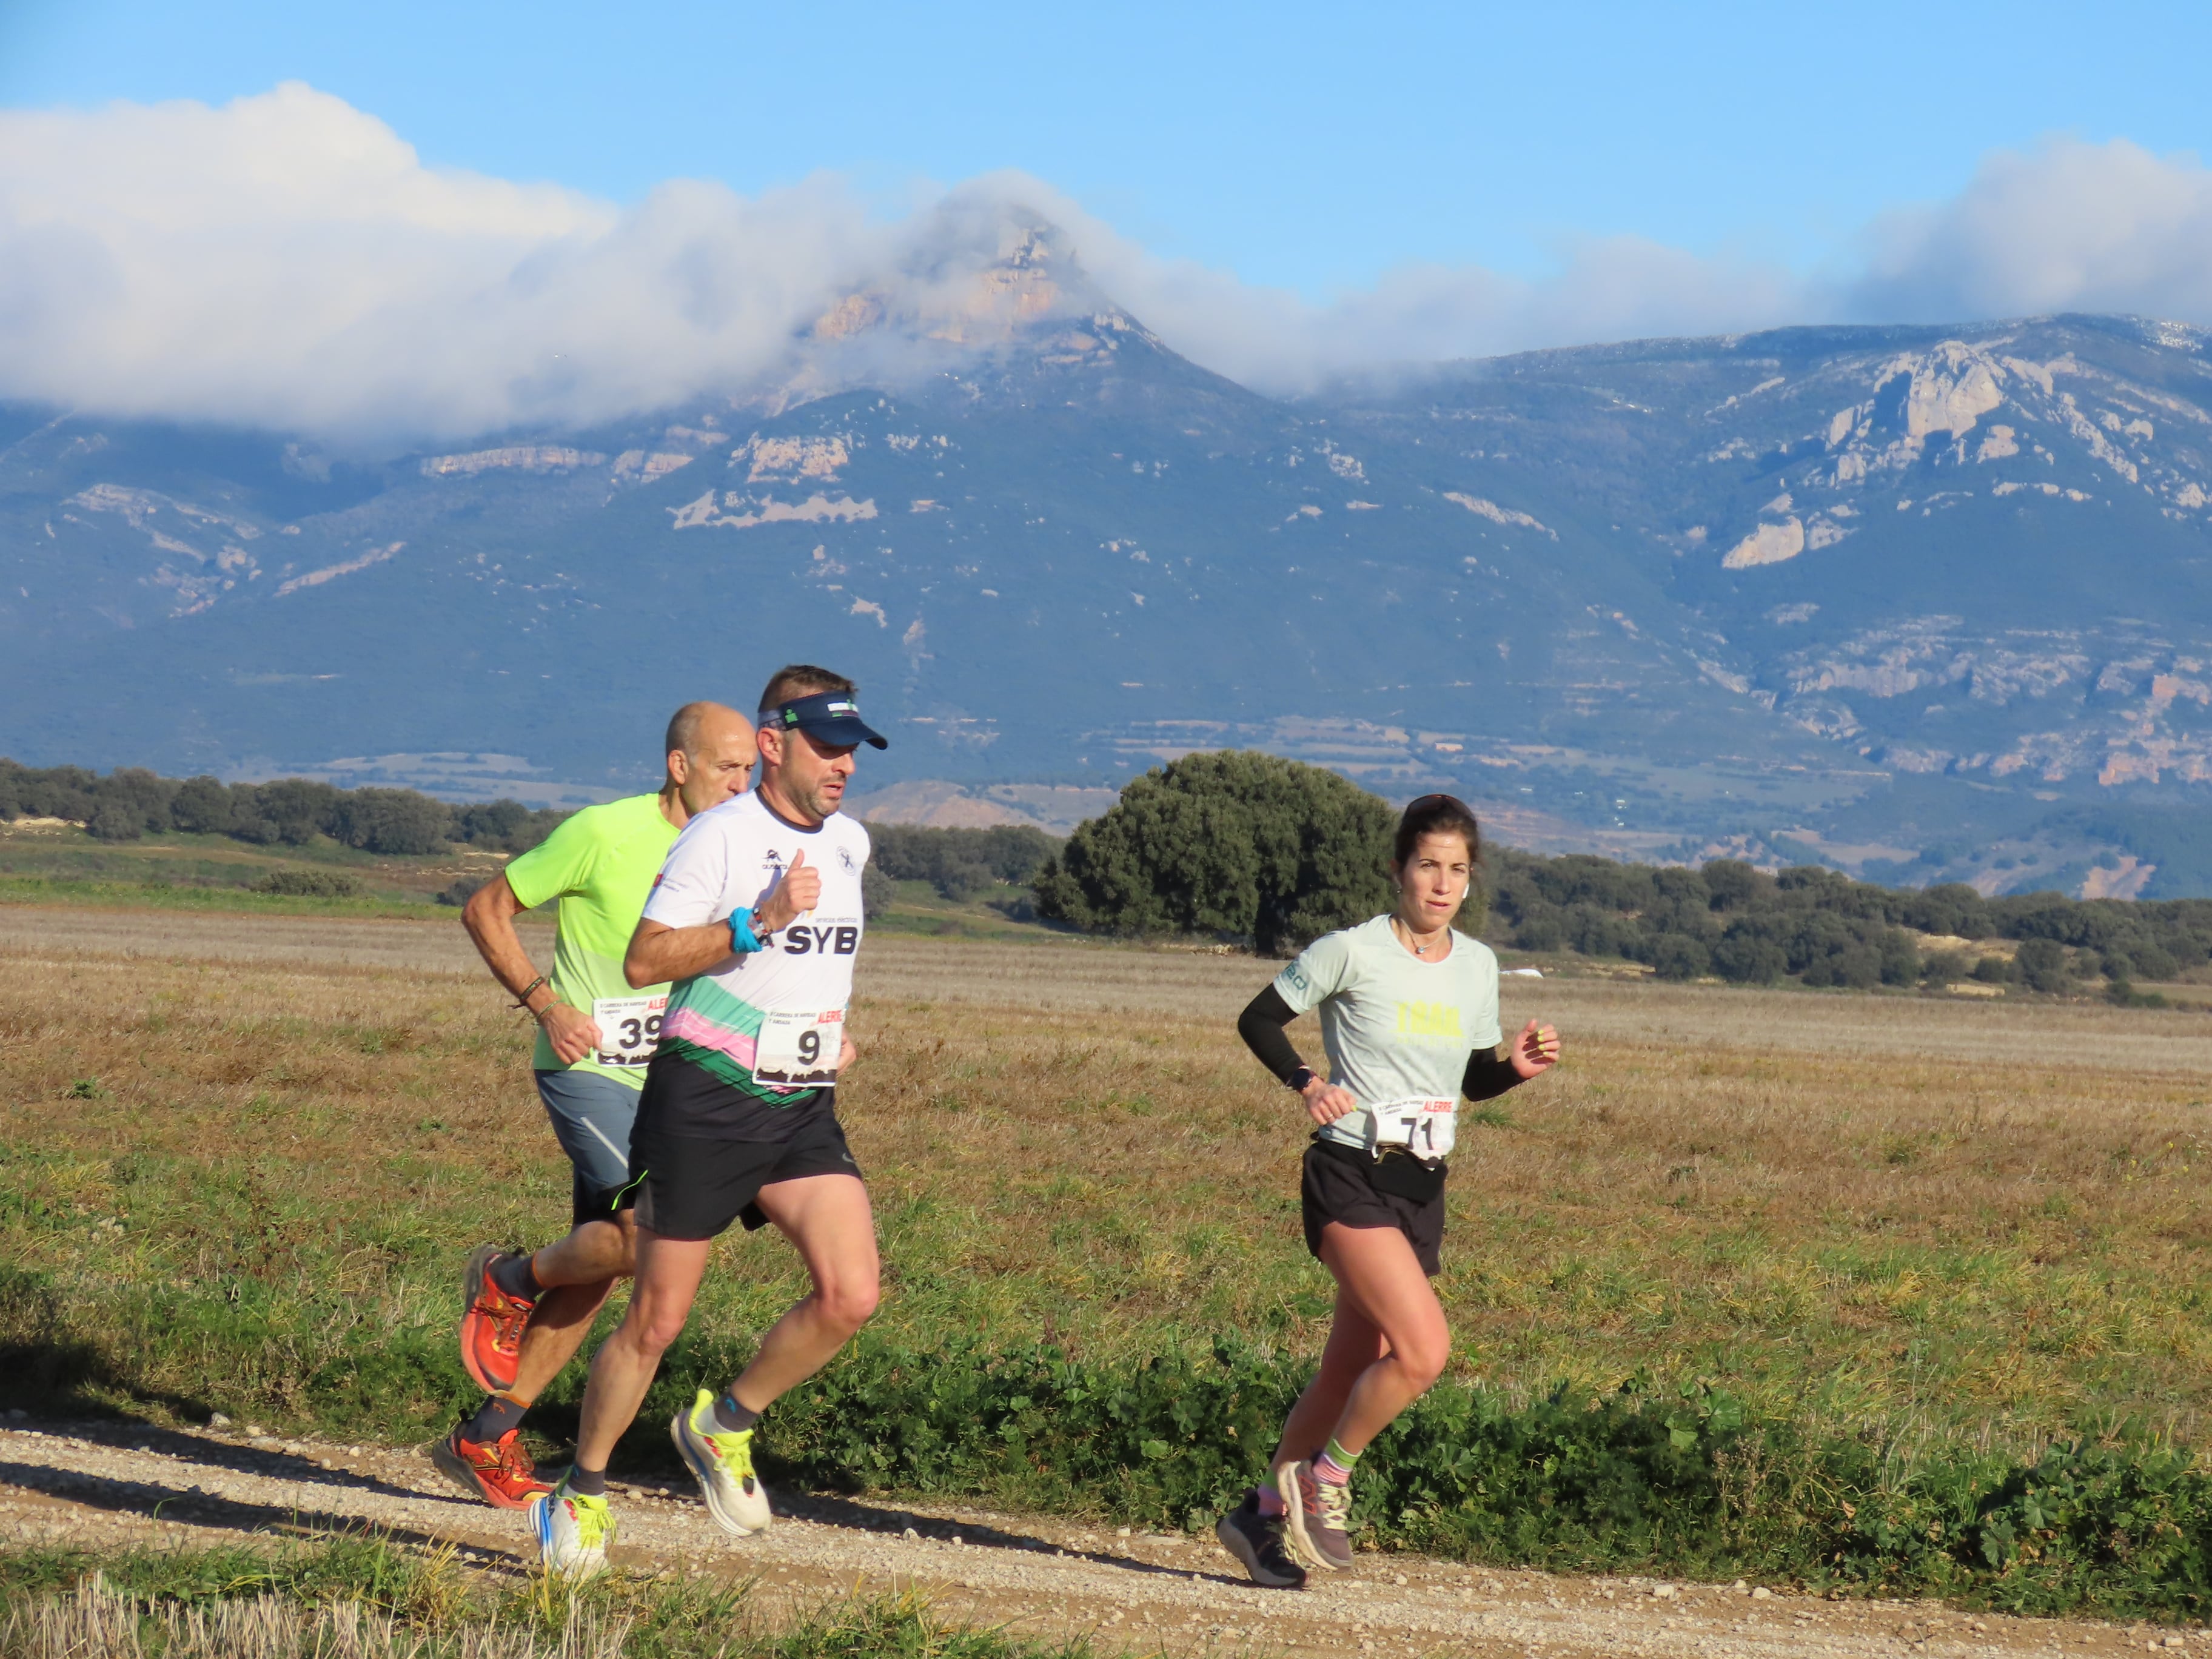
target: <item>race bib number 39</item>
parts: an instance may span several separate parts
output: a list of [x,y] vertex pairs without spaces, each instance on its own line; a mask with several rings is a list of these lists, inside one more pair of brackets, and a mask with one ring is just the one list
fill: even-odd
[[1376,1146],[1401,1146],[1418,1158],[1432,1162],[1449,1156],[1455,1140],[1456,1100],[1448,1098],[1405,1100],[1370,1107],[1370,1111]]
[[668,998],[665,994],[593,1000],[592,1018],[599,1030],[599,1042],[592,1057],[599,1065],[610,1066],[643,1067],[649,1063],[656,1049]]
[[804,1086],[834,1084],[841,1054],[845,1012],[842,1008],[814,1013],[766,1013],[757,1042],[753,1073],[757,1081]]

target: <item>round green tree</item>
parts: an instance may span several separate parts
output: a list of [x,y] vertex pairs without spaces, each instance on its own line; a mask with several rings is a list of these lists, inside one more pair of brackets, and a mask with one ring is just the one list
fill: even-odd
[[1389,908],[1394,900],[1386,870],[1397,817],[1389,805],[1332,771],[1254,751],[1233,750],[1188,756],[1129,782],[1114,809],[1078,828],[1060,855],[1043,866],[1034,884],[1039,914],[1089,931],[1132,935],[1203,934],[1248,939],[1262,954],[1288,954],[1323,933],[1363,921]]

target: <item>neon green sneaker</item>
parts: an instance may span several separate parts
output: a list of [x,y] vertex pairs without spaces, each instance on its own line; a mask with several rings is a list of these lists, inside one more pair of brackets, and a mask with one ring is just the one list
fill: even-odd
[[714,1395],[702,1389],[689,1412],[680,1411],[671,1421],[671,1436],[676,1448],[699,1481],[707,1505],[718,1525],[734,1536],[744,1537],[766,1529],[773,1520],[767,1494],[753,1469],[751,1456],[752,1430],[728,1432],[716,1429],[713,1414]]
[[573,1492],[565,1478],[552,1492],[532,1498],[528,1506],[528,1520],[539,1547],[542,1563],[547,1571],[586,1579],[606,1569],[606,1549],[615,1538],[617,1524],[607,1499]]

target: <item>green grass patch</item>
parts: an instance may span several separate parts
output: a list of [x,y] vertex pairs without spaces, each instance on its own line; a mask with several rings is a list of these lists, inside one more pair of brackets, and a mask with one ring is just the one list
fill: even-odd
[[[1998,1607],[2203,1615],[2209,1500],[2190,1458],[2208,1409],[2208,1249],[2195,1202],[2212,1139],[2200,1086],[2185,1076],[1889,1055],[1877,1068],[1743,1042],[1737,1009],[1787,1012],[1783,1000],[1732,991],[1676,1008],[1686,1029],[1648,1040],[1579,1039],[1559,1073],[1468,1121],[1440,1289],[1455,1334],[1455,1369],[1364,1463],[1359,1501],[1370,1538],[1468,1559],[1942,1592]],[[203,1423],[211,1413],[343,1439],[420,1443],[472,1400],[453,1349],[455,1267],[479,1239],[537,1243],[566,1225],[568,1176],[529,1086],[523,1025],[495,994],[438,973],[90,957],[0,969],[0,1403]],[[884,1311],[854,1348],[774,1410],[763,1438],[772,1479],[796,1487],[931,1495],[1164,1526],[1200,1525],[1249,1481],[1327,1328],[1331,1286],[1299,1243],[1295,1182],[1301,1131],[1220,1020],[884,996],[855,1008],[863,1057],[841,1107],[870,1180],[886,1267]],[[690,1325],[620,1461],[667,1469],[664,1423],[694,1387],[726,1382],[802,1285],[794,1255],[775,1237],[722,1239]],[[975,959],[1028,992],[1056,973],[1080,994],[1105,950],[914,953],[951,973]],[[572,1367],[531,1417],[541,1455],[562,1455],[583,1384]]]
[[266,893],[242,886],[186,884],[167,880],[113,881],[50,878],[0,874],[0,904],[130,908],[276,915],[339,915],[353,917],[420,920],[446,913],[425,900],[371,893],[342,898]]
[[888,910],[870,917],[869,928],[877,932],[951,939],[1013,941],[1067,937],[1069,930],[1040,922],[1030,913],[1026,891],[1002,888],[969,898],[945,898],[930,882],[914,879],[894,882],[896,897]]
[[[175,832],[123,842],[101,842],[76,826],[0,826],[0,903],[65,904],[267,914],[421,915],[437,893],[465,872],[478,878],[495,872],[499,862],[490,855],[457,848],[448,853],[417,856],[370,854],[319,836],[304,843],[258,845],[218,836]],[[313,890],[333,881],[356,888],[353,896],[334,898]]]

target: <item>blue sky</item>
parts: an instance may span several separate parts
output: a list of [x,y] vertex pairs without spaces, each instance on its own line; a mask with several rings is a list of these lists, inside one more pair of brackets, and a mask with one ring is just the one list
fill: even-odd
[[1006,251],[1013,225],[1052,222],[1089,281],[1066,303],[1117,302],[1194,360],[1265,392],[1531,348],[1826,322],[1960,324],[2071,310],[2127,313],[2212,327],[2212,169],[2203,165],[2212,7],[1703,7],[1136,4],[1081,10],[957,0],[933,8],[457,4],[0,0],[0,396],[401,442],[535,422],[585,423],[772,374],[825,309],[863,290],[918,317]]
[[1887,209],[1955,195],[1986,154],[2058,133],[2130,140],[2161,155],[2207,143],[2212,7],[2128,4],[1763,6],[1121,4],[1113,7],[660,4],[656,6],[297,3],[299,0],[0,0],[0,106],[35,109],[185,98],[218,103],[301,78],[388,124],[432,165],[559,183],[627,204],[672,176],[710,177],[748,195],[827,169],[845,173],[888,212],[929,189],[1008,167],[1045,179],[1152,252],[1319,297],[1411,261],[1478,264],[1511,276],[1540,275],[1574,238],[1631,234],[1698,253],[1778,261],[1803,273],[1850,263],[1867,225]]

